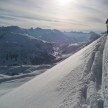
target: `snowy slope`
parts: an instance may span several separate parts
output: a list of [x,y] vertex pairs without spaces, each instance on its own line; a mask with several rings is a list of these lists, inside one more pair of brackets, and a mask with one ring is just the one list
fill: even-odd
[[[1,97],[0,98],[0,108],[103,108],[99,106],[102,101],[103,103],[102,99],[101,94],[97,93],[101,90],[101,85],[100,80],[96,79],[97,75],[97,74],[94,73],[98,71],[101,75],[100,67],[101,69],[101,64],[102,60],[100,59],[98,60],[99,56],[101,58],[103,50],[104,43],[105,41],[105,37],[102,37],[88,46],[84,48],[64,61],[60,63],[51,69],[50,69],[44,73],[38,76],[32,80],[21,86],[17,88],[11,92]],[[97,67],[97,65],[100,69],[96,71]],[[101,79],[99,76],[97,77]]]
[[103,87],[103,91],[104,101],[104,108],[108,108],[108,35],[106,41],[106,42],[103,55],[103,85],[102,83]]

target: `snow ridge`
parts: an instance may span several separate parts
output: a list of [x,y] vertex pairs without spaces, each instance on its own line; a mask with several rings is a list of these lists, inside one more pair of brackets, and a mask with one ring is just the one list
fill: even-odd
[[[72,85],[71,83],[73,82],[74,84],[73,80],[71,80],[72,82],[67,81],[69,82],[68,83],[66,81],[66,79],[64,84],[62,82],[62,87],[67,84],[68,84],[68,86],[66,86],[65,89],[67,88],[69,89],[69,87],[70,86],[71,91],[69,90],[69,95],[67,96],[66,94],[66,97],[59,108],[70,108],[71,105],[71,108],[103,108],[103,97],[101,93],[101,91],[102,87],[101,89],[102,84],[101,86],[102,80],[102,59],[104,46],[106,38],[107,37],[103,37],[99,40],[98,40],[97,44],[93,50],[90,54],[90,56],[89,56],[87,61],[86,62],[85,67],[83,64],[82,67],[84,66],[85,68],[81,70],[81,66],[79,70],[78,71],[78,66],[77,68],[77,72],[80,71],[83,71],[83,73],[82,77],[77,84],[78,85],[73,86],[73,88],[72,89]],[[64,90],[62,90],[65,88],[60,88],[60,90],[61,94],[62,94]],[[69,81],[71,78],[72,77],[68,78]],[[85,55],[85,57],[87,56],[89,55]],[[75,93],[75,97],[74,94],[74,93]],[[71,74],[69,75],[71,76]],[[76,92],[77,92],[76,94],[75,91]],[[73,100],[73,96],[74,98]],[[70,84],[69,86],[69,84],[70,83]]]
[[[104,104],[102,92],[102,61],[104,45],[106,40],[106,36],[105,38],[104,36],[94,42],[81,50],[62,62],[50,69],[44,73],[38,76],[32,80],[10,92],[7,94],[0,97],[0,107],[3,108],[106,108]],[[106,92],[105,90],[104,97]]]
[[102,72],[103,70],[102,83],[103,92],[104,102],[104,108],[108,108],[108,37],[107,35],[106,42],[103,54],[103,65]]

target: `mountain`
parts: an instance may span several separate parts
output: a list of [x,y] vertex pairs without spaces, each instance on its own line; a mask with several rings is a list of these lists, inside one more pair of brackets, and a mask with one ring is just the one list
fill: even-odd
[[83,47],[85,47],[86,43],[76,43],[74,44],[70,44],[61,46],[60,49],[61,53],[64,54],[75,53],[76,52]]
[[[0,65],[5,65],[3,66],[8,65],[35,65],[39,64],[52,63],[53,60],[54,62],[55,57],[53,55],[54,52],[52,44],[44,41],[39,40],[32,36],[26,34],[22,34],[11,32],[6,31],[8,32],[6,32],[2,30],[1,32],[0,30],[0,53],[1,51],[0,56]],[[13,32],[13,27],[12,30]],[[16,32],[16,29],[15,30]]]
[[77,51],[84,46],[84,45],[92,40],[93,41],[98,38],[95,38],[95,33],[93,32],[89,33],[75,32],[62,32],[58,30],[54,29],[55,30],[47,29],[35,28],[34,30],[33,28],[27,29],[21,28],[17,26],[10,26],[6,27],[0,27],[0,65],[6,66],[5,65],[11,66],[14,65],[36,65],[40,64],[53,63],[57,61],[62,60],[64,57],[61,55],[68,54],[72,54]]
[[108,108],[108,98],[107,100],[108,92],[107,70],[108,64],[107,62],[108,58],[107,54],[108,52],[108,37],[102,35],[99,39],[82,49],[73,55],[62,62],[61,62],[52,68],[40,75],[35,77],[35,78],[19,87],[8,93],[0,97],[0,107],[3,108]]
[[[54,29],[53,30],[49,29],[35,28],[36,29],[30,28],[31,29],[26,29],[15,26],[9,26],[7,27],[0,27],[0,33],[4,32],[8,33],[6,32],[11,32],[25,35],[26,34],[34,37],[40,40],[42,40],[53,43],[60,44],[65,44],[63,43],[68,44],[69,44],[81,42],[85,42],[90,41],[90,37],[92,34],[93,37],[93,32],[91,35],[91,31],[90,33],[76,32],[64,32]],[[94,37],[95,35],[97,33],[94,33]]]
[[63,33],[58,30],[44,29],[38,28],[34,29],[32,28],[28,29],[24,29],[16,26],[10,26],[6,27],[2,27],[1,26],[0,31],[5,32],[3,31],[7,32],[11,32],[21,34],[27,34],[39,39],[42,40],[49,42],[58,43],[69,43],[72,41],[68,40],[70,39],[66,37]]
[[[64,32],[64,34],[68,36],[70,39],[74,40],[74,42],[85,42],[98,39],[100,36],[94,32],[85,33],[81,32]],[[97,36],[98,36],[98,37],[97,38]]]
[[93,41],[99,38],[100,36],[101,35],[94,33],[96,32],[90,32],[91,36],[90,36],[89,40]]
[[65,36],[61,31],[54,29],[55,30],[47,29],[35,28],[37,29],[31,29],[27,31],[29,35],[31,35],[39,39],[44,40],[48,42],[59,43],[63,44],[64,43],[71,43],[71,42],[68,37]]

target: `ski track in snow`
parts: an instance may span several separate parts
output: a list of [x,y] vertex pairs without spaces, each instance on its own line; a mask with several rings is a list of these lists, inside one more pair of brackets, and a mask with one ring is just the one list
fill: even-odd
[[103,74],[102,73],[101,67],[102,68],[102,59],[104,45],[106,38],[107,37],[101,37],[101,38],[89,45],[70,57],[42,74],[38,76],[32,80],[19,87],[8,93],[7,94],[0,97],[0,107],[3,108],[103,108],[103,99],[101,93],[101,82],[102,78],[99,75]]
[[[70,105],[73,108],[86,108],[90,107],[95,108],[102,108],[103,106],[103,101],[100,93],[98,93],[101,88],[101,82],[102,70],[101,72],[102,64],[102,59],[101,61],[103,49],[104,48],[105,38],[102,38],[101,40],[97,42],[97,45],[93,48],[92,52],[87,51],[86,50],[86,54],[83,56],[87,58],[86,59],[85,62],[78,66],[77,68],[67,75],[63,81],[61,81],[61,85],[57,87],[59,88],[58,90],[62,93],[60,94],[65,95],[65,97],[60,107],[58,108],[70,108]],[[87,52],[89,52],[88,54]],[[83,68],[84,67],[86,68]]]
[[104,103],[104,108],[108,108],[108,36],[107,38],[104,50],[103,57],[103,70],[102,68],[103,72],[103,77],[102,75],[103,82],[102,80],[103,84],[102,83],[103,87],[103,91]]

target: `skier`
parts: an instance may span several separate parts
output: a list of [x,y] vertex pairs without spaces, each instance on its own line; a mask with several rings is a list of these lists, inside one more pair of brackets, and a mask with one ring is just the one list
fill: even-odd
[[106,22],[107,28],[107,35],[108,33],[108,18]]

